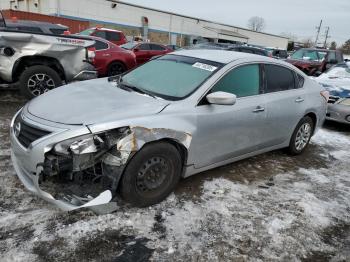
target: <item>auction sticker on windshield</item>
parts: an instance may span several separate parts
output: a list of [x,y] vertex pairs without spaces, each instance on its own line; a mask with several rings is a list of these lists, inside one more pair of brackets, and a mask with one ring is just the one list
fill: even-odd
[[197,61],[194,65],[193,63],[193,67],[199,68],[205,70],[212,72],[216,70],[217,68],[217,67],[210,65],[198,62]]

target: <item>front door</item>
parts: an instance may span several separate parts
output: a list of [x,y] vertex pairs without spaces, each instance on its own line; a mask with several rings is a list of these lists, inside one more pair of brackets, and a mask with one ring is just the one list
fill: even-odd
[[261,95],[262,85],[260,70],[260,65],[256,64],[251,64],[238,67],[229,72],[214,85],[210,92],[216,92],[221,91],[235,94],[237,97],[236,105],[216,105],[203,102],[197,106],[197,133],[194,137],[192,143],[195,149],[192,153],[195,160],[195,167],[200,168],[231,159],[235,157],[250,153],[259,149],[264,140],[262,135],[265,131],[265,123],[266,117],[265,104]]

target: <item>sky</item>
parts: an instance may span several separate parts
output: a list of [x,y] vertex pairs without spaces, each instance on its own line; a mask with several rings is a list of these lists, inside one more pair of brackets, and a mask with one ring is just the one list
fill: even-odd
[[338,44],[343,43],[350,38],[350,0],[238,0],[177,0],[173,1],[157,0],[123,0],[126,2],[186,15],[224,23],[241,27],[247,27],[247,22],[250,17],[255,16],[259,16],[264,18],[266,25],[264,31],[268,33],[277,34],[284,32],[298,36],[299,41],[310,37],[314,41],[316,37],[316,28],[319,24],[322,18],[323,24],[321,31],[321,41],[324,41],[324,34],[327,26],[330,27],[330,41],[336,41]]

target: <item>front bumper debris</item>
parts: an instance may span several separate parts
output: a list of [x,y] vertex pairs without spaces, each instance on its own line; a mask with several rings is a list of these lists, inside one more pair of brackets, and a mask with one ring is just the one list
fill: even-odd
[[[145,143],[163,139],[173,139],[188,149],[192,138],[190,134],[169,129],[136,127],[123,127],[93,134],[91,130],[84,126],[67,128],[67,126],[59,126],[59,130],[50,128],[21,115],[17,114],[12,121],[10,133],[12,147],[11,156],[14,168],[20,180],[28,190],[65,211],[70,211],[82,208],[88,208],[100,214],[113,212],[117,209],[116,194],[120,180],[127,164],[136,152],[142,148]],[[30,124],[33,130],[47,130],[43,136],[29,143],[23,144],[20,139],[21,133],[14,129]]]

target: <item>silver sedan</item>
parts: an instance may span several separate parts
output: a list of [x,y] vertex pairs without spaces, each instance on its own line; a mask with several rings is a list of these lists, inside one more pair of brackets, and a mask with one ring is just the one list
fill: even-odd
[[160,202],[172,192],[179,179],[242,159],[276,149],[287,148],[291,154],[300,154],[305,150],[311,137],[326,118],[327,92],[323,92],[321,86],[291,65],[271,58],[235,52],[215,50],[183,50],[157,58],[121,76],[108,79],[99,79],[71,84],[49,92],[29,102],[14,116],[11,126],[12,160],[18,176],[27,189],[65,210],[71,210],[83,207],[111,206],[119,196],[134,206],[144,207]]
[[327,112],[326,119],[329,120],[345,124],[350,124],[350,63],[343,63],[337,65],[333,67],[323,74],[315,79],[318,82],[330,93],[330,98],[328,102],[328,108]]

